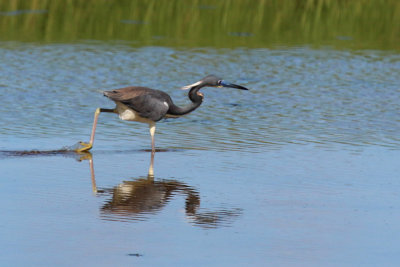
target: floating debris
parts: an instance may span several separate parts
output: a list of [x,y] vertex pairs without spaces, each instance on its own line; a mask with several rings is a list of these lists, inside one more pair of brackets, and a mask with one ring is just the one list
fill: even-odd
[[126,255],[128,256],[141,257],[143,256],[143,254],[137,253],[130,253]]
[[44,14],[48,12],[47,10],[16,10],[12,11],[0,11],[0,16],[13,16],[27,14]]
[[230,32],[229,34],[230,36],[241,37],[251,37],[255,34],[248,32]]
[[140,20],[121,20],[120,22],[125,24],[129,24],[142,25],[147,24],[147,22]]
[[198,5],[199,9],[210,10],[216,9],[218,7],[211,5],[199,5],[199,7]]

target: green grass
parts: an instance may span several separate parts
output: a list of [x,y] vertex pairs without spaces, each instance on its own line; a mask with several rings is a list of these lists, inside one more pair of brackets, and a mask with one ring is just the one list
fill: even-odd
[[[78,42],[84,40],[114,40],[129,41],[135,46],[157,45],[179,47],[197,47],[201,46],[220,47],[266,47],[306,45],[317,46],[333,46],[339,48],[362,49],[383,49],[400,50],[400,0],[354,0],[350,1],[340,0],[226,0],[213,1],[205,0],[137,0],[122,1],[104,0],[66,0],[62,1],[46,0],[12,0],[10,1],[0,1],[0,41],[45,42]],[[45,10],[46,12],[27,12],[27,10]],[[17,10],[26,10],[17,14],[9,12]]]

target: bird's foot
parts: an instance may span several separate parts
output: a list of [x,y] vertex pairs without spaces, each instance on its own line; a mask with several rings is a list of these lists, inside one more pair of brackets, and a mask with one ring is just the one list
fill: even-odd
[[78,143],[78,147],[74,150],[79,153],[79,152],[83,152],[88,151],[92,148],[92,144],[91,143],[79,142]]

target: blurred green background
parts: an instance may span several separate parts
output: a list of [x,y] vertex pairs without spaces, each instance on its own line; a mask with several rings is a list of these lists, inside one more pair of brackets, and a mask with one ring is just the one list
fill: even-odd
[[313,47],[328,46],[351,49],[379,49],[400,50],[400,1],[396,0],[276,0],[242,0],[238,1],[228,0],[213,1],[209,0],[135,0],[114,1],[110,0],[68,0],[64,1],[44,0],[12,0],[0,2],[0,41],[45,42],[55,42],[70,43],[90,40],[113,41],[126,41],[135,46],[204,47],[230,48],[234,47],[269,48],[285,46],[309,45]]

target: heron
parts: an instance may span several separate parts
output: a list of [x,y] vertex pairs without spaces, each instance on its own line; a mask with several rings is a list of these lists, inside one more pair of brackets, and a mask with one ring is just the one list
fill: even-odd
[[152,154],[155,153],[155,136],[156,123],[164,118],[177,118],[190,113],[196,109],[202,104],[204,96],[199,90],[204,87],[226,87],[244,90],[249,90],[242,86],[227,82],[214,75],[208,75],[199,81],[181,88],[184,90],[189,90],[188,96],[191,103],[183,107],[176,106],[169,95],[162,91],[140,86],[132,86],[103,92],[104,95],[116,103],[115,109],[99,108],[95,110],[91,135],[89,143],[79,142],[80,147],[75,151],[80,152],[89,151],[93,146],[99,114],[105,112],[118,114],[121,120],[141,122],[149,125],[151,140]]

